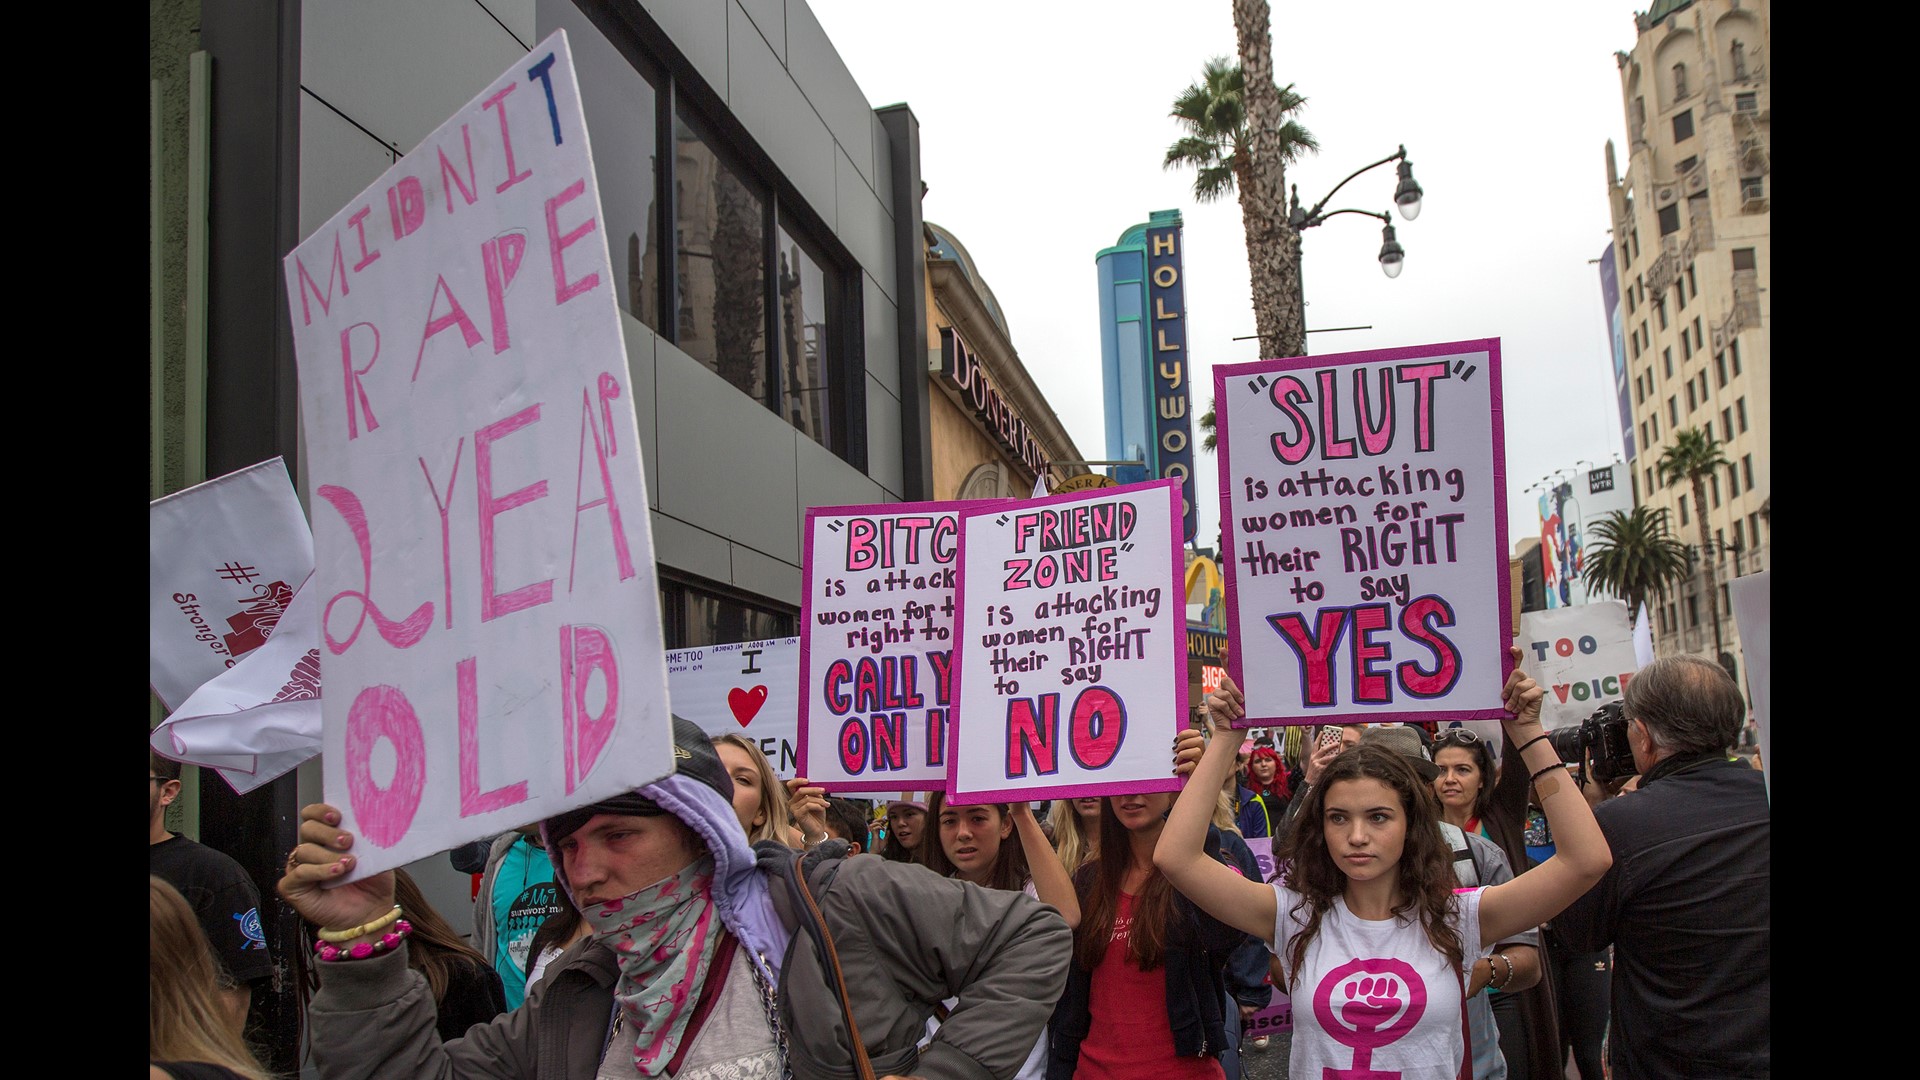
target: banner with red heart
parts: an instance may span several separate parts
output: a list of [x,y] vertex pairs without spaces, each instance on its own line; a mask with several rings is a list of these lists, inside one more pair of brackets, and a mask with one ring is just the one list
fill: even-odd
[[797,774],[799,637],[780,639],[716,645],[669,651],[666,655],[669,692],[673,713],[693,721],[710,735],[741,734],[757,744],[783,780]]

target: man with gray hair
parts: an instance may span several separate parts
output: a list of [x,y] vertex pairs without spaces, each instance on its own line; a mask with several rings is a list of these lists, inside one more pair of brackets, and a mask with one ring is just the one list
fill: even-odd
[[1728,757],[1748,708],[1739,689],[1723,669],[1704,657],[1684,655],[1655,660],[1632,678],[1624,693],[1623,712],[1640,787],[1596,807],[1595,815],[1613,853],[1613,866],[1595,887],[1554,920],[1555,928],[1575,951],[1614,949],[1609,1065],[1615,1079],[1664,1076],[1767,1077],[1770,1071],[1770,810],[1762,774]]

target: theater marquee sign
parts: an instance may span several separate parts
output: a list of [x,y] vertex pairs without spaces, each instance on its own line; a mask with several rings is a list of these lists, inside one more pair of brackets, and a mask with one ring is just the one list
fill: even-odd
[[976,355],[952,327],[940,327],[941,353],[940,376],[962,404],[972,409],[993,439],[1038,476],[1051,468],[1048,456],[1026,422],[992,383]]

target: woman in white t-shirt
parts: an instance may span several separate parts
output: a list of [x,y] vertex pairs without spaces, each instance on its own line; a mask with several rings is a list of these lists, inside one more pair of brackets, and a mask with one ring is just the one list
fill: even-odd
[[[1182,732],[1176,754],[1176,771],[1188,777],[1155,850],[1155,863],[1184,895],[1218,919],[1265,939],[1281,963],[1294,1009],[1291,1075],[1314,1076],[1348,1071],[1395,1072],[1409,1080],[1471,1075],[1463,1020],[1464,972],[1496,942],[1552,918],[1595,884],[1611,864],[1611,854],[1588,805],[1539,725],[1542,689],[1515,666],[1503,690],[1506,732],[1520,751],[1560,845],[1556,859],[1500,885],[1458,891],[1430,787],[1400,754],[1366,743],[1339,754],[1311,789],[1291,835],[1276,843],[1275,859],[1285,868],[1272,885],[1248,881],[1203,855],[1202,843],[1215,798],[1233,764],[1238,739]],[[1230,681],[1207,699],[1211,714],[1228,722],[1244,714],[1244,699]]]
[[[943,793],[935,792],[930,799],[927,816],[936,833],[919,847],[920,862],[939,874],[966,880],[982,887],[1024,891],[1057,909],[1071,930],[1081,918],[1078,900],[1070,879],[1026,801],[1013,803],[954,804],[947,802]],[[1042,1032],[1039,1041],[1013,1080],[1041,1080],[1047,1063],[1047,1032]],[[938,1019],[928,1020],[928,1037],[938,1029]],[[944,1004],[952,1008],[958,999],[951,999]]]

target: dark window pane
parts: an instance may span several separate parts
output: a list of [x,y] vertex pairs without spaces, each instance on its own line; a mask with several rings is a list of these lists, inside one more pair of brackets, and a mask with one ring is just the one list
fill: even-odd
[[1678,232],[1680,227],[1679,208],[1676,204],[1658,210],[1657,215],[1660,233],[1664,236]]
[[1690,109],[1682,112],[1674,117],[1672,122],[1675,143],[1691,138],[1694,133],[1694,125]]
[[551,4],[573,45],[575,66],[591,143],[619,307],[652,328],[660,331],[660,242],[656,202],[657,184],[656,89],[573,4]]
[[817,442],[830,446],[833,399],[833,360],[840,351],[835,314],[839,309],[841,276],[828,270],[831,264],[817,256],[783,227],[777,230],[781,382],[786,398],[783,411],[792,424]]
[[791,615],[752,606],[721,596],[690,588],[686,590],[688,640],[685,647],[763,640],[791,635],[794,631],[794,621]]
[[767,401],[765,254],[766,219],[764,198],[749,178],[716,150],[713,141],[682,111],[675,119],[678,297],[677,346],[757,401]]
[[1732,250],[1732,264],[1735,271],[1756,269],[1755,248],[1743,248]]

